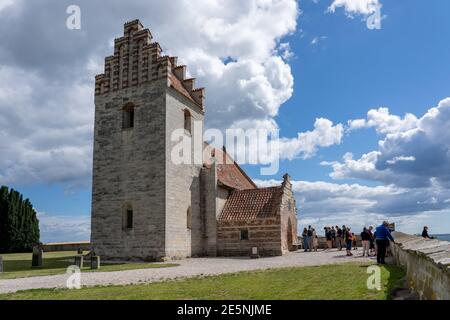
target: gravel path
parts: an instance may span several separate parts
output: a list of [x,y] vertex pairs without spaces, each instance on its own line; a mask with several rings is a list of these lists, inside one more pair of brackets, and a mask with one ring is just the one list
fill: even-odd
[[[235,272],[287,267],[323,265],[350,262],[359,262],[363,263],[374,260],[374,258],[361,257],[361,251],[354,251],[354,257],[345,257],[345,251],[340,252],[335,250],[329,251],[310,252],[306,253],[302,251],[293,252],[281,257],[272,257],[256,259],[242,258],[195,258],[177,261],[176,263],[181,265],[176,267],[164,268],[157,268],[109,272],[81,273],[81,286],[114,285],[122,285],[154,282],[171,279],[209,275],[216,275]],[[64,275],[42,276],[16,279],[0,280],[0,294],[17,292],[23,290],[46,288],[65,288],[68,275]]]

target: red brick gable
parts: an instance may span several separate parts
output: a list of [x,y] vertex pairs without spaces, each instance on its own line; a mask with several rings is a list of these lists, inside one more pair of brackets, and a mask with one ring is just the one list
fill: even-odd
[[[206,142],[204,142],[205,148],[209,149],[208,153],[213,157],[218,160],[216,165],[218,182],[226,187],[233,189],[241,190],[248,189],[256,189],[257,187],[255,183],[252,180],[245,172],[230,156],[226,151],[214,147],[210,145]],[[208,159],[204,158],[204,166],[209,168],[211,164],[212,158]]]
[[230,221],[249,220],[276,216],[281,202],[281,198],[283,194],[283,186],[278,186],[274,187],[246,190],[237,190],[233,191],[226,202],[223,210],[219,218],[219,221]]
[[224,185],[231,188],[239,190],[252,189],[256,189],[255,185],[248,176],[245,175],[237,164],[217,164],[217,171],[218,181]]
[[158,42],[152,42],[153,36],[150,30],[144,28],[138,19],[125,23],[123,36],[114,40],[114,55],[105,58],[105,66],[104,73],[100,74],[95,77],[95,95],[98,96],[149,83],[154,81],[163,79],[167,81],[168,86],[174,89],[192,102],[196,104],[203,110],[204,108],[205,92],[205,88],[195,88],[195,78],[186,78],[186,66],[177,64],[177,57],[162,56],[162,49]]
[[196,104],[198,104],[193,98],[189,92],[186,89],[178,78],[178,77],[173,74],[169,74],[170,86],[170,87],[174,89],[187,98],[192,102]]

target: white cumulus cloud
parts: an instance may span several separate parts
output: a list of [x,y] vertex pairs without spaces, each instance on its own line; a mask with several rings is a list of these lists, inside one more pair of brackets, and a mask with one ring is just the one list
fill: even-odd
[[332,166],[333,170],[331,177],[335,179],[357,178],[412,187],[430,186],[434,180],[444,186],[450,186],[450,97],[439,102],[438,106],[430,109],[419,119],[412,115],[407,115],[403,118],[394,115],[390,115],[387,109],[379,110],[372,110],[368,115],[368,123],[380,133],[385,135],[383,140],[379,141],[379,149],[367,153],[358,159],[354,159],[352,154],[348,153],[344,157],[342,162],[326,162],[322,164]]
[[339,8],[343,8],[348,16],[352,17],[355,15],[362,15],[366,16],[374,13],[376,9],[380,4],[379,0],[334,0],[330,6],[329,5],[328,11],[333,13]]

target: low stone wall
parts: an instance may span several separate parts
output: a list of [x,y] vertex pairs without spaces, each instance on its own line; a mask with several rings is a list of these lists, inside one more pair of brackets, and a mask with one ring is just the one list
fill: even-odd
[[89,251],[91,247],[91,245],[89,241],[84,241],[80,242],[71,242],[53,243],[49,243],[42,245],[44,252],[50,252],[69,251],[76,251],[81,248],[84,251]]
[[431,239],[427,239],[398,232],[394,232],[395,243],[390,246],[392,254],[396,263],[406,269],[408,283],[411,289],[417,293],[421,299],[430,300],[450,300],[450,242]]

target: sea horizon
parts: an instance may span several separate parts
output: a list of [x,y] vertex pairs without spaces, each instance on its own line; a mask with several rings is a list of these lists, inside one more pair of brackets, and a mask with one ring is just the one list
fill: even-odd
[[431,235],[438,239],[441,240],[445,241],[449,241],[450,243],[450,234],[435,234]]

